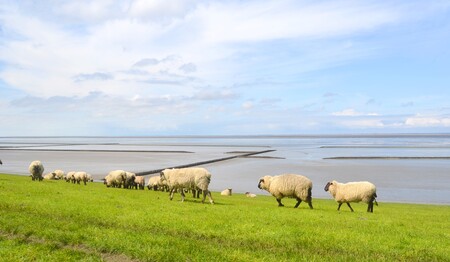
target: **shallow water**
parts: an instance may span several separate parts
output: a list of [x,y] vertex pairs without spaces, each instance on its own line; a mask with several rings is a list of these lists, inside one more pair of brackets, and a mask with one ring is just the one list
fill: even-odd
[[[248,191],[258,194],[268,194],[256,188],[260,176],[287,173],[303,174],[313,181],[313,197],[324,198],[332,198],[323,189],[328,180],[337,180],[341,182],[369,180],[377,186],[378,201],[444,204],[450,204],[450,159],[444,159],[450,156],[450,135],[379,135],[357,136],[353,135],[333,136],[289,136],[201,137],[0,137],[0,158],[4,164],[0,166],[0,172],[27,175],[29,162],[41,159],[47,172],[56,169],[63,169],[64,171],[81,170],[91,173],[95,179],[102,179],[110,170],[119,169],[140,172],[236,155],[235,151],[260,151],[271,149],[276,151],[252,157],[235,159],[204,165],[213,175],[210,187],[213,191],[220,191],[226,188],[232,188],[234,192],[244,193]],[[391,157],[387,159],[351,159],[360,156],[369,157]],[[344,160],[326,159],[331,157],[350,157]],[[419,159],[397,159],[392,157],[418,157]],[[420,159],[421,157],[443,157],[440,159]]]

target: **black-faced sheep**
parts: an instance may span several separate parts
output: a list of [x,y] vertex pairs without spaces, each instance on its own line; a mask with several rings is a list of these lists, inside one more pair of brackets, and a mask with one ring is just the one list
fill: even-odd
[[170,194],[170,200],[172,200],[175,190],[179,190],[181,194],[183,203],[184,199],[184,189],[189,189],[202,190],[203,196],[202,202],[203,204],[207,195],[208,195],[211,204],[214,204],[210,191],[208,189],[209,184],[211,180],[211,174],[204,168],[182,168],[180,169],[165,169],[160,173],[161,181],[166,181],[171,191]]
[[135,189],[139,189],[138,188],[142,190],[145,188],[145,177],[143,176],[136,176],[134,181]]
[[67,182],[73,182],[75,181],[74,174],[77,172],[73,171],[69,171],[71,172],[68,172],[64,178],[66,181]]
[[221,195],[227,196],[231,196],[232,194],[232,190],[233,189],[229,188],[224,190],[221,192]]
[[129,172],[127,170],[126,174],[126,178],[124,188],[130,189],[134,187],[135,187],[135,180],[136,176],[135,173]]
[[104,180],[104,184],[108,187],[116,187],[121,188],[122,184],[123,185],[125,189],[126,173],[126,171],[122,170],[116,170],[109,172],[109,174],[102,180]]
[[336,181],[331,181],[326,184],[324,191],[329,191],[332,196],[339,204],[337,210],[339,211],[342,204],[346,203],[352,212],[354,212],[353,208],[351,207],[350,202],[363,202],[368,204],[367,212],[373,212],[373,201],[377,206],[376,197],[377,197],[375,185],[367,181],[359,182],[340,183]]
[[311,180],[306,177],[301,175],[291,174],[282,174],[284,175],[272,176],[265,176],[260,179],[258,184],[258,188],[266,190],[274,196],[278,202],[278,206],[284,206],[281,202],[281,198],[288,197],[295,198],[297,201],[295,208],[297,208],[300,204],[303,201],[307,202],[310,208],[313,209],[312,202],[312,184]]
[[248,192],[245,193],[246,197],[248,197],[253,198],[257,196],[258,195]]
[[56,174],[52,172],[53,173],[48,173],[43,176],[43,179],[50,180],[56,180]]
[[76,172],[73,176],[77,184],[81,184],[80,183],[82,180],[85,186],[86,185],[88,180],[88,174],[85,172]]
[[53,172],[55,175],[55,179],[60,180],[64,178],[64,171],[60,170],[54,170]]
[[31,163],[29,167],[29,171],[31,175],[33,181],[35,180],[42,181],[43,177],[42,175],[44,171],[44,168],[41,162],[37,160],[32,162]]
[[161,181],[161,177],[159,176],[153,176],[149,178],[147,186],[148,189],[151,190],[157,191],[158,190],[160,191],[164,191],[168,192],[168,190],[167,181]]

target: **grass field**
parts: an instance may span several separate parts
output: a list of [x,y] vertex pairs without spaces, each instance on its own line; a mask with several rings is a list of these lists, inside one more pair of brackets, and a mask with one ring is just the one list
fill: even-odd
[[279,208],[274,198],[270,196],[259,196],[253,199],[238,194],[228,197],[212,192],[216,205],[204,204],[190,196],[182,204],[178,193],[171,202],[167,193],[149,191],[108,188],[99,183],[91,183],[86,186],[70,184],[63,181],[31,181],[30,177],[0,174],[0,261],[214,261],[435,261],[450,261],[450,206],[382,203],[374,207],[374,214],[366,213],[366,204],[353,204],[354,214],[344,204],[340,212],[336,211],[337,205],[333,200],[313,199],[313,211],[303,202],[297,210],[293,208],[296,201],[292,199],[283,199],[284,207]]

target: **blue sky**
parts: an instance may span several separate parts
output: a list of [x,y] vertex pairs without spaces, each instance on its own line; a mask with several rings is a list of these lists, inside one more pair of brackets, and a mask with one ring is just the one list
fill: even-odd
[[145,0],[53,1],[18,1],[0,0],[0,136],[31,135],[51,136],[59,135],[213,135],[375,133],[397,133],[450,132],[450,1],[189,1]]

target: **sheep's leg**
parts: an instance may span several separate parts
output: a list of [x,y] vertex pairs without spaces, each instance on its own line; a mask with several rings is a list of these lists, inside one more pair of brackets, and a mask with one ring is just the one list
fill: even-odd
[[184,189],[181,190],[181,195],[182,199],[181,202],[184,202],[185,196]]
[[278,203],[279,208],[280,207],[281,207],[285,206],[281,203],[281,199],[276,199]]
[[374,213],[373,212],[373,202],[369,202],[368,205],[367,213],[368,212]]
[[211,193],[208,189],[208,194],[210,201],[211,204],[214,204],[214,202],[211,195]]
[[347,202],[348,207],[350,208],[351,212],[355,212],[354,211],[351,206],[350,203]]
[[341,206],[343,203],[339,203],[337,211],[339,211]]
[[171,192],[170,190],[170,200],[174,199],[173,198],[175,188],[172,188]]
[[194,189],[192,190],[193,196],[194,199],[196,196],[196,190]]
[[202,203],[204,203],[204,202],[206,198],[207,193],[205,189],[202,193],[203,193]]
[[312,201],[311,199],[308,203],[308,204],[311,210],[312,209],[313,209]]
[[302,201],[300,198],[296,198],[298,202],[296,204],[294,208],[297,208],[300,204]]
[[214,204],[214,200],[212,198],[211,192],[208,190],[202,190],[203,194],[203,197],[202,202],[203,204],[206,198],[206,195],[208,195],[209,201],[211,204]]

